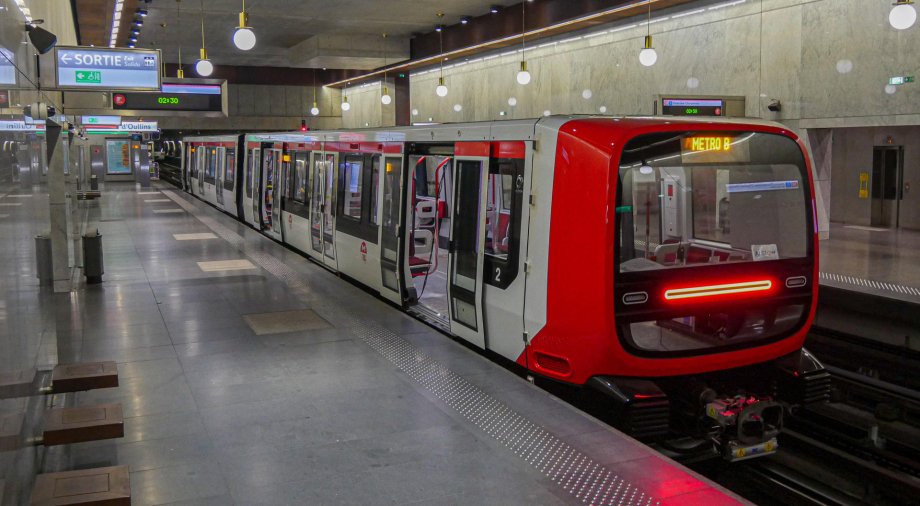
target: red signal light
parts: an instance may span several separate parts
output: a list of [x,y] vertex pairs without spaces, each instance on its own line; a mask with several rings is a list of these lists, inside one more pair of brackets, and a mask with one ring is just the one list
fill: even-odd
[[309,129],[308,128],[304,119],[301,120],[301,125],[300,130],[301,132],[305,132]]
[[766,291],[770,291],[773,286],[772,280],[766,279],[764,280],[758,280],[734,283],[720,284],[690,287],[678,288],[665,290],[664,295],[665,300],[670,301],[685,299],[709,297],[734,294]]

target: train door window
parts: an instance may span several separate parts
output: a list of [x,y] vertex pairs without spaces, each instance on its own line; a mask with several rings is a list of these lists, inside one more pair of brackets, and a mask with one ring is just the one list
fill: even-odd
[[296,201],[306,205],[307,189],[307,168],[309,157],[309,152],[296,152],[293,158],[293,179],[292,198]]
[[378,223],[378,196],[380,172],[380,155],[375,155],[372,160],[371,179],[371,187],[369,213],[369,221],[371,224],[376,226]]
[[[384,187],[382,217],[383,235],[382,246],[383,256],[386,260],[397,262],[398,232],[401,190],[400,186],[402,167],[399,158],[386,158],[384,162]],[[390,287],[396,290],[396,285]]]
[[227,190],[232,191],[235,185],[236,167],[236,153],[234,148],[226,148],[226,156],[224,182],[224,188]]
[[521,208],[523,197],[523,179],[524,159],[492,159],[490,163],[487,191],[485,253],[484,264],[486,269],[485,282],[494,287],[505,288],[510,285],[517,275],[517,254],[520,231],[521,215]]
[[191,145],[191,148],[189,149],[188,158],[189,170],[192,177],[197,179],[199,177],[198,173],[197,156],[197,149],[195,145]]
[[248,150],[248,154],[246,166],[246,178],[245,185],[246,195],[249,199],[253,197],[254,175],[256,171],[255,169],[258,159],[258,149]]
[[217,148],[211,148],[208,152],[208,157],[206,177],[206,181],[213,183],[215,182],[216,174],[219,162],[218,159],[218,152]]
[[364,160],[362,156],[350,156],[345,156],[345,159],[341,166],[340,177],[344,182],[341,186],[342,210],[342,216],[360,222],[362,216],[363,170]]

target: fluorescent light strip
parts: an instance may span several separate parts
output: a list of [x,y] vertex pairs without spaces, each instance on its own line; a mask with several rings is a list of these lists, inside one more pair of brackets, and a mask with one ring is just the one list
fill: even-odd
[[118,35],[120,27],[121,17],[123,9],[123,4],[124,0],[116,0],[114,8],[110,41],[110,47],[115,47],[117,42]]
[[677,14],[672,15],[671,17],[672,19],[676,19],[696,14],[702,13],[706,11],[706,9],[697,9],[699,10],[695,10]]

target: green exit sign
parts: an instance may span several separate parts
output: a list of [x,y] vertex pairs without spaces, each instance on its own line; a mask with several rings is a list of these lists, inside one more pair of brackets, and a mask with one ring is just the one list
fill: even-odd
[[101,84],[102,79],[101,76],[102,76],[101,71],[85,71],[79,70],[75,72],[75,79],[76,83]]
[[896,77],[892,77],[888,80],[890,85],[901,85],[915,82],[915,76],[898,76]]

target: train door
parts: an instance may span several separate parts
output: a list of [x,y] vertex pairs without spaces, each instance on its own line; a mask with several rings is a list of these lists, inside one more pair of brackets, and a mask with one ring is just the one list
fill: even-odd
[[198,147],[193,144],[188,144],[186,152],[188,183],[186,189],[190,194],[195,194],[198,187],[198,180],[199,176],[198,172],[197,155]]
[[337,269],[334,241],[335,219],[335,171],[337,155],[332,153],[315,153],[313,166],[311,170],[312,191],[311,200],[311,246],[314,253],[322,258],[323,264],[332,268]]
[[452,333],[482,348],[486,347],[483,319],[483,274],[486,213],[487,185],[489,156],[456,156],[454,164],[454,187],[450,231],[450,245],[448,257],[448,292],[450,325]]
[[238,177],[237,172],[238,163],[236,153],[236,148],[225,148],[223,184],[222,187],[218,187],[218,191],[222,193],[225,203],[224,208],[235,216],[240,216],[239,211],[239,202],[236,182]]
[[206,146],[200,146],[196,151],[196,155],[197,159],[196,166],[198,169],[198,176],[197,183],[198,181],[197,194],[203,198],[205,197],[205,180],[207,176],[207,172],[208,150]]
[[223,181],[226,163],[226,148],[222,147],[217,147],[217,165],[215,169],[215,193],[217,205],[220,209],[224,209]]
[[899,228],[900,201],[903,197],[902,183],[903,179],[903,148],[899,146],[883,146],[874,148],[871,182],[871,225],[876,227],[893,228]]
[[261,206],[262,228],[268,236],[280,241],[282,239],[280,218],[281,206],[280,198],[281,180],[281,167],[282,157],[281,150],[275,148],[270,144],[264,144],[262,151],[262,165]]
[[383,181],[378,199],[382,204],[382,211],[379,244],[381,245],[380,254],[382,285],[381,295],[395,303],[402,305],[405,291],[405,267],[401,262],[402,237],[400,237],[400,224],[406,213],[405,202],[402,198],[404,185],[403,155],[385,155],[381,177]]

